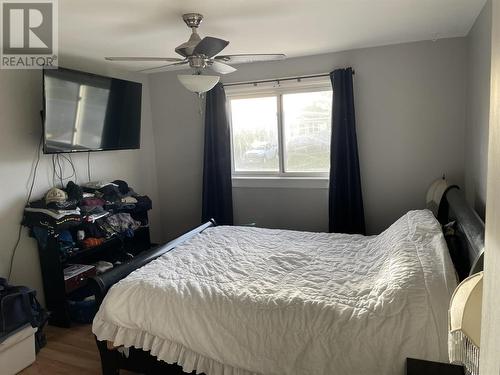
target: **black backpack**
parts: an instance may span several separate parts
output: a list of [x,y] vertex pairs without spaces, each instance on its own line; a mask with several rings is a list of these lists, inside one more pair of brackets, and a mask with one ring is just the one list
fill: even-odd
[[35,338],[37,351],[46,344],[45,336],[42,331],[48,319],[48,314],[41,306],[36,298],[36,290],[23,286],[17,286],[9,285],[6,279],[0,277],[0,342],[28,323],[34,328],[38,328]]

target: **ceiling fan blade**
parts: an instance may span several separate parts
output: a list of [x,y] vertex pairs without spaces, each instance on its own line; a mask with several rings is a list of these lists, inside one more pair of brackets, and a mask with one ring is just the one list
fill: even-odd
[[220,55],[215,57],[216,60],[221,61],[227,63],[237,64],[254,62],[265,61],[273,61],[285,59],[287,55],[281,54],[236,54],[234,55]]
[[201,38],[196,31],[196,29],[193,29],[192,33],[188,41],[183,43],[175,48],[175,52],[185,57],[192,55],[195,47],[200,43],[201,39]]
[[[168,64],[155,67],[139,70],[136,72],[144,72],[153,71],[158,69],[167,68],[175,68],[181,65],[188,64],[189,61],[187,60],[182,60],[184,61],[174,63],[172,64]],[[170,69],[165,69],[168,70]]]
[[210,58],[211,58],[223,50],[230,42],[224,40],[212,37],[205,37],[198,43],[194,49],[193,54],[195,55],[202,54]]
[[212,63],[211,61],[210,67],[212,70],[220,74],[228,74],[233,72],[237,70],[237,69],[231,66],[221,62],[217,61],[213,61]]
[[184,59],[179,58],[159,57],[105,57],[105,60],[112,61],[160,61],[173,62],[177,62],[184,61]]

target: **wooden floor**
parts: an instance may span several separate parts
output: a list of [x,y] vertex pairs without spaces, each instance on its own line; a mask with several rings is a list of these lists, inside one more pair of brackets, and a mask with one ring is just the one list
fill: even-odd
[[[92,334],[90,325],[74,326],[70,329],[59,328],[50,326],[45,328],[47,339],[47,344],[38,354],[35,363],[21,372],[22,375],[58,375],[101,374],[100,360],[94,337]],[[121,370],[120,374],[133,374]]]

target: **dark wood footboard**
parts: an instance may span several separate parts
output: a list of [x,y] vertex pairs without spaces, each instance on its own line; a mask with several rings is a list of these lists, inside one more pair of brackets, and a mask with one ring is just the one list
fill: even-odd
[[[181,244],[207,229],[216,225],[215,221],[212,220],[204,224],[165,244],[144,252],[139,255],[130,261],[115,268],[101,275],[89,279],[89,284],[93,289],[95,295],[97,307],[99,307],[108,291],[112,286],[135,270],[147,264],[157,258],[174,249]],[[115,349],[109,349],[105,341],[100,341],[96,339],[101,359],[102,371],[104,375],[118,375],[120,369],[124,369],[147,374],[162,374],[166,375],[175,374],[183,374],[181,367],[175,365],[171,365],[158,360],[147,352],[139,349],[131,348],[130,349],[128,358]]]
[[99,275],[89,279],[89,283],[95,293],[97,305],[99,307],[107,292],[114,284],[128,275],[135,270],[147,264],[157,258],[174,249],[174,248],[210,227],[216,226],[215,220],[212,220],[204,224],[163,245],[161,245],[148,251],[145,251],[128,262],[117,267],[101,275]]

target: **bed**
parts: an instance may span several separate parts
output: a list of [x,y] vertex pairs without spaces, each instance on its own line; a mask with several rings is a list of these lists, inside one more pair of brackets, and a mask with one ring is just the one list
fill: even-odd
[[[105,374],[115,374],[120,367],[147,373],[180,373],[180,365],[184,371],[212,375],[287,374],[402,374],[406,357],[415,357],[447,361],[447,315],[448,301],[457,283],[454,267],[439,223],[428,210],[408,212],[381,235],[368,237],[354,235],[301,232],[244,227],[215,226],[213,222],[204,225],[140,259],[129,269],[118,269],[95,280],[101,305],[93,324]],[[452,203],[447,209],[447,218],[462,215],[462,223],[472,214],[459,204]],[[477,244],[459,248],[471,255],[471,248],[477,249]],[[470,244],[466,235],[461,242]],[[456,233],[464,233],[462,225]],[[449,196],[458,195],[454,190]]]

